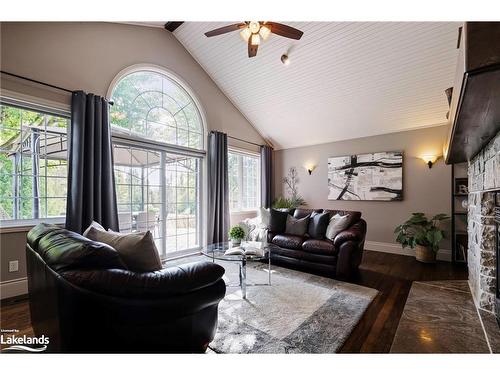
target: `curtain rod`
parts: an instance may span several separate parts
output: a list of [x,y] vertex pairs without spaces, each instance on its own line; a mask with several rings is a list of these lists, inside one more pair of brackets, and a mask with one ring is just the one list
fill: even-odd
[[[74,90],[70,90],[62,87],[50,84],[40,81],[26,77],[8,72],[6,71],[0,70],[0,73],[15,77],[21,79],[31,82],[49,87],[63,91],[73,94],[72,93],[76,92]],[[111,105],[113,105],[113,101],[106,101]]]
[[227,135],[227,137],[233,139],[243,142],[257,146],[261,147],[262,145],[239,138],[233,136]]

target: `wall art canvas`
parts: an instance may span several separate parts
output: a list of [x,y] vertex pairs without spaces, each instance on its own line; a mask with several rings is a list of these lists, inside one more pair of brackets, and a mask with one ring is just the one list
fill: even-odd
[[351,200],[374,201],[399,201],[403,199],[403,152],[398,151],[394,152],[383,152],[336,157],[332,157],[328,159],[328,174],[329,200]]

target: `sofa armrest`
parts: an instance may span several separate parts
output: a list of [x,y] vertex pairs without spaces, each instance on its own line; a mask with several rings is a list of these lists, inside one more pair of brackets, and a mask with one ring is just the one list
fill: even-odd
[[272,243],[273,238],[275,237],[277,233],[275,232],[273,232],[269,230],[267,232],[267,241],[268,243]]
[[61,274],[66,280],[80,287],[96,292],[114,296],[129,297],[165,297],[186,294],[212,285],[218,282],[224,274],[224,268],[217,264],[209,262],[195,262],[162,269],[158,271],[141,273],[120,269],[94,270],[74,270],[65,272]]
[[364,241],[366,234],[366,222],[362,219],[361,219],[355,223],[347,229],[341,232],[334,238],[333,242],[335,247],[340,248],[341,245],[348,241],[358,242],[357,243]]

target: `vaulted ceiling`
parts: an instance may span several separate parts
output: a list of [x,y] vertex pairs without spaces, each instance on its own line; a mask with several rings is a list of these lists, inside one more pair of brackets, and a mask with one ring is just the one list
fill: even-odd
[[[257,56],[248,59],[246,45],[236,32],[210,38],[205,37],[205,32],[233,22],[185,22],[173,33],[257,130],[278,148],[289,148],[445,124],[448,106],[444,90],[453,85],[457,56],[457,39],[458,23],[402,22],[292,22],[286,23],[305,32],[302,40],[295,41],[274,35],[260,45]],[[291,62],[287,67],[281,63],[280,56],[287,52]]]

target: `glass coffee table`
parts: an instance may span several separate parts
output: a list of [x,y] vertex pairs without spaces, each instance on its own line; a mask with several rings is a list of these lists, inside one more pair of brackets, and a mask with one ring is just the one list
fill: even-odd
[[[239,286],[241,289],[243,299],[246,299],[246,286],[271,286],[271,251],[276,245],[263,242],[247,241],[242,241],[239,246],[234,246],[229,242],[225,242],[208,245],[201,250],[202,254],[210,258],[214,261],[217,260],[235,262],[239,264],[239,285],[227,285],[230,286]],[[246,270],[247,261],[267,261],[268,265],[268,283],[255,283],[251,284],[247,283]],[[243,250],[256,248],[262,251],[262,253],[257,255],[226,255],[225,252],[235,247],[238,247]]]

